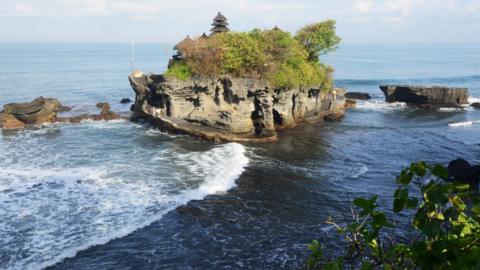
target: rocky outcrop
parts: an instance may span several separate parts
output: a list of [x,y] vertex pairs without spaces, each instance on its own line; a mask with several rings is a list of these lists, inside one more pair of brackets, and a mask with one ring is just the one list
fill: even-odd
[[358,92],[347,92],[345,95],[346,98],[350,99],[367,100],[371,99],[371,97],[368,93]]
[[57,120],[59,122],[78,123],[82,123],[80,122],[90,120],[95,121],[108,121],[120,119],[125,118],[125,117],[120,116],[118,113],[111,111],[111,107],[109,103],[107,102],[96,103],[96,107],[100,109],[101,110],[99,114],[84,114],[76,116],[68,117],[58,117]]
[[464,104],[468,104],[469,93],[467,88],[457,88],[438,86],[408,86],[390,85],[380,86],[380,88],[384,93],[387,102],[402,102],[419,105],[426,104],[439,107],[444,106],[450,107],[463,105]]
[[344,113],[345,91],[341,89],[337,89],[328,93],[319,88],[291,89],[273,89],[264,81],[260,80],[223,77],[214,80],[195,78],[184,81],[159,75],[145,75],[140,72],[135,72],[128,77],[136,95],[135,102],[132,108],[137,116],[149,119],[164,128],[197,136],[216,141],[257,141],[262,142],[273,141],[277,139],[277,129],[293,127],[301,121],[320,120],[334,116],[338,118]]
[[0,128],[6,129],[20,129],[29,125],[33,125],[45,123],[63,122],[74,123],[79,123],[86,120],[101,121],[99,120],[108,121],[124,118],[117,113],[112,111],[109,103],[98,103],[97,108],[101,109],[100,114],[85,114],[67,117],[61,117],[57,116],[57,113],[71,110],[71,108],[64,106],[56,99],[39,97],[31,102],[25,103],[13,103],[5,105],[3,110],[0,114]]
[[25,125],[24,123],[20,121],[12,115],[4,112],[0,112],[0,128],[2,128],[5,130],[20,129],[25,127]]
[[28,103],[14,103],[8,104],[4,106],[4,111],[5,113],[13,116],[17,119],[26,124],[39,124],[49,122],[55,122],[57,113],[63,108],[61,104],[57,99],[51,98],[47,98],[39,97]]
[[480,102],[475,102],[469,105],[472,107],[478,109],[480,109]]
[[354,99],[346,99],[344,106],[345,109],[351,109],[356,107],[357,105],[357,101]]
[[459,159],[453,160],[449,163],[447,168],[449,176],[449,181],[457,181],[461,183],[469,184],[472,190],[478,190],[480,179],[480,166],[476,165],[472,166],[469,162],[461,158],[457,158]]

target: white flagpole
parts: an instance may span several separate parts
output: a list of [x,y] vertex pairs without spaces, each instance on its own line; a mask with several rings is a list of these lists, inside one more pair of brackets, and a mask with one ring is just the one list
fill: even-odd
[[135,56],[134,47],[135,45],[133,39],[131,42],[131,70],[133,74],[134,68]]

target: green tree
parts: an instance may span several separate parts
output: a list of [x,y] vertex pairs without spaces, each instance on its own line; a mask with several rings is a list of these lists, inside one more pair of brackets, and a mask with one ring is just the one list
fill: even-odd
[[336,20],[328,20],[323,22],[322,22],[305,26],[297,32],[295,37],[307,50],[309,54],[308,61],[319,61],[319,55],[327,53],[336,50],[341,40],[336,34]]
[[308,244],[310,254],[307,263],[307,269],[341,269],[348,265],[353,268],[370,269],[480,269],[480,196],[475,191],[471,191],[468,184],[453,182],[447,183],[448,171],[440,165],[431,166],[423,162],[413,163],[407,168],[403,170],[397,178],[398,187],[393,196],[393,214],[397,215],[401,213],[412,217],[410,224],[414,238],[409,240],[400,240],[395,238],[395,230],[398,224],[379,209],[376,195],[368,199],[358,198],[352,201],[358,211],[354,215],[354,221],[346,226],[340,226],[330,219],[328,223],[334,225],[339,233],[344,236],[346,247],[345,252],[333,260],[327,259],[325,255],[327,251],[323,245],[317,241]]

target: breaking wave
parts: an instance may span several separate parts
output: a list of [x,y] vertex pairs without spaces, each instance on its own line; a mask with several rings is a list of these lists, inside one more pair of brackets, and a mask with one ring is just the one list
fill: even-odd
[[215,147],[209,151],[184,153],[172,147],[152,157],[148,166],[127,166],[113,162],[99,166],[69,166],[65,163],[60,166],[32,166],[24,163],[21,157],[16,157],[12,149],[3,154],[5,162],[0,163],[1,174],[0,179],[0,242],[0,269],[40,269],[50,266],[83,250],[95,245],[105,244],[113,239],[123,237],[160,219],[164,214],[193,199],[201,199],[210,194],[227,191],[235,186],[235,181],[243,171],[249,161],[245,154],[245,149],[241,144],[231,143]]

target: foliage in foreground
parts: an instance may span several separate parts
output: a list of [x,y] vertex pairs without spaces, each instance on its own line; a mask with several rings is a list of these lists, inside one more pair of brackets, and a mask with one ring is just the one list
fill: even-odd
[[[285,88],[304,86],[319,86],[325,88],[331,85],[331,68],[320,63],[319,55],[335,49],[340,40],[335,33],[335,21],[327,21],[307,26],[299,30],[295,36],[288,32],[275,28],[271,30],[265,30],[255,29],[249,32],[231,32],[215,34],[209,37],[200,37],[196,39],[187,39],[178,44],[177,48],[181,53],[189,73],[185,72],[180,74],[189,74],[212,78],[223,75],[229,75],[237,77],[244,77],[268,80],[274,87]],[[169,70],[165,75],[177,76],[178,72]],[[169,69],[179,68],[174,65]]]
[[[369,199],[357,198],[353,202],[358,211],[354,216],[354,222],[344,226],[340,226],[333,221],[329,221],[345,239],[346,249],[343,255],[333,258],[327,258],[325,247],[316,240],[308,245],[310,252],[307,263],[309,269],[342,269],[348,267],[363,269],[480,269],[480,195],[469,190],[469,185],[456,182],[447,183],[448,171],[440,165],[433,166],[421,162],[412,164],[409,168],[403,170],[396,180],[399,186],[394,194],[393,211],[395,215],[404,214],[414,214],[410,224],[414,235],[413,240],[399,240],[390,236],[397,225],[378,209],[376,195]],[[417,190],[410,190],[413,186]]]

